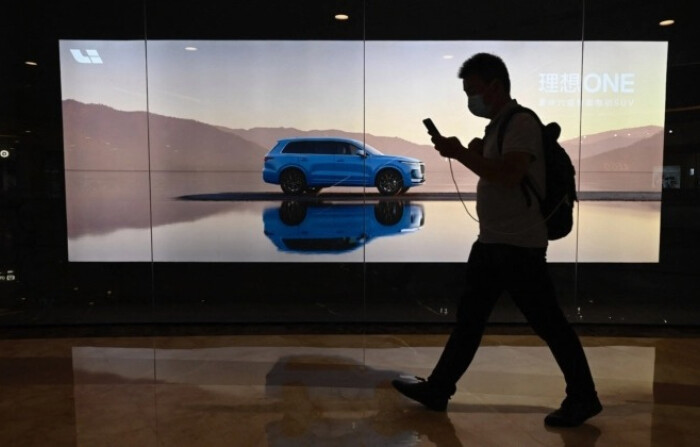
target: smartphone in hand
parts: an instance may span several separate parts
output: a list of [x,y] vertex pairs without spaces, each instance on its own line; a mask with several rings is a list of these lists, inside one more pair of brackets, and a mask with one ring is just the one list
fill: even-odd
[[437,128],[433,122],[430,118],[427,118],[423,120],[423,124],[424,124],[429,134],[433,137],[441,136]]

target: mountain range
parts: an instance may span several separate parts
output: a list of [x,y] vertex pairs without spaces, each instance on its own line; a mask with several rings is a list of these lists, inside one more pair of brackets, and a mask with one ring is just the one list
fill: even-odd
[[[235,129],[203,123],[198,121],[141,112],[120,111],[104,105],[83,103],[73,100],[63,100],[63,115],[65,166],[66,170],[148,171],[181,171],[191,172],[214,171],[261,172],[263,156],[280,138],[310,136],[330,136],[347,137],[366,142],[385,153],[414,157],[426,163],[426,184],[451,186],[450,165],[428,144],[418,144],[396,137],[347,132],[340,130],[318,130],[304,131],[292,128],[269,128]],[[654,125],[636,128],[609,131],[561,142],[573,160],[582,179],[582,190],[586,190],[586,173],[635,173],[645,176],[636,189],[653,191],[652,181],[646,182],[656,168],[662,165],[663,128]],[[454,172],[459,184],[474,185],[477,179],[471,172],[461,167],[455,167]],[[620,177],[620,182],[629,182],[620,176],[611,175],[605,182],[605,190],[628,190],[629,185],[621,184],[616,187],[616,177]]]

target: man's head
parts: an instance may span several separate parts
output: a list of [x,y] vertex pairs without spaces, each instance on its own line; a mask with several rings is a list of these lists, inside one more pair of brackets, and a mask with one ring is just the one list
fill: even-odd
[[510,100],[510,81],[508,71],[503,61],[497,56],[486,53],[478,53],[466,60],[459,71],[459,76],[463,81],[464,90],[469,100],[469,109],[477,116],[491,118],[497,114],[505,103]]

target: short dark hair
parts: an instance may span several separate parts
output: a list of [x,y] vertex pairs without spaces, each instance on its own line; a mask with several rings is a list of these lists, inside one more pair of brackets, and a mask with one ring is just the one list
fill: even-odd
[[474,74],[486,82],[490,82],[495,79],[499,80],[505,89],[506,93],[510,94],[510,83],[509,74],[506,66],[502,59],[495,55],[487,53],[477,53],[465,61],[459,71],[458,77],[463,79]]

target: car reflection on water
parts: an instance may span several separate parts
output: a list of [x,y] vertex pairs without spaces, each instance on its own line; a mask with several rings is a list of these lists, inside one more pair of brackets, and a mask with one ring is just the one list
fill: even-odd
[[424,225],[425,218],[423,206],[406,201],[380,201],[373,203],[343,203],[319,201],[302,201],[293,200],[282,202],[280,206],[267,208],[263,211],[264,234],[282,251],[309,253],[340,253],[354,250],[368,243],[375,238],[402,234],[416,231]]

